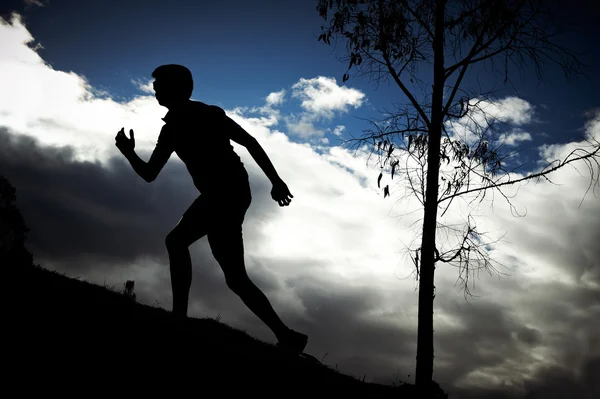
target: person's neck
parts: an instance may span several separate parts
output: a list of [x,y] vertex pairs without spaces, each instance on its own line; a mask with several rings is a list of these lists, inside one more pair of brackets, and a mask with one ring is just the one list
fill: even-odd
[[187,100],[182,100],[174,102],[168,105],[167,107],[169,110],[170,111],[176,110],[184,107],[188,104],[190,100],[189,100],[185,99]]

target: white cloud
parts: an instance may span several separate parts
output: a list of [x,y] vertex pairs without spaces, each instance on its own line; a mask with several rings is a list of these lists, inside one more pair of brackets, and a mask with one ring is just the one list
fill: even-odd
[[[471,99],[470,104],[469,113],[461,119],[448,121],[446,124],[447,129],[462,140],[469,144],[472,144],[477,141],[479,136],[483,134],[489,141],[495,141],[496,137],[490,137],[494,133],[487,129],[490,123],[495,123],[499,122],[516,126],[530,123],[533,119],[535,109],[531,104],[524,100],[516,97],[507,97],[497,101],[477,99]],[[521,135],[511,137],[517,140],[526,140],[527,132]],[[505,134],[504,137],[509,140],[511,139]]]
[[152,84],[154,79],[146,79],[148,80],[144,81],[141,79],[133,79],[132,78],[131,83],[138,88],[141,92],[154,95],[154,89]]
[[325,131],[316,127],[313,119],[302,113],[299,117],[294,115],[290,115],[285,117],[284,119],[286,123],[287,131],[289,133],[297,136],[303,139],[309,139],[313,137],[320,137],[324,135]]
[[531,135],[527,132],[522,132],[516,131],[518,132],[513,132],[500,134],[498,141],[499,143],[511,146],[519,145],[518,144],[523,141],[531,141],[532,139]]
[[[330,128],[316,127],[317,122],[322,121],[329,122],[337,114],[349,113],[350,107],[359,108],[362,104],[366,94],[356,89],[337,85],[335,78],[320,76],[312,79],[302,78],[292,86],[292,97],[301,100],[301,107],[303,111],[298,115],[289,115],[284,118],[289,133],[304,139],[310,139],[316,137],[322,137]],[[341,137],[344,126],[337,126],[332,133]]]
[[332,118],[336,111],[344,113],[349,111],[349,107],[357,108],[361,106],[366,95],[357,89],[342,86],[338,86],[335,78],[320,76],[312,79],[301,78],[297,83],[292,86],[292,97],[302,99],[301,107],[306,111],[318,117]]
[[333,134],[337,136],[341,136],[343,131],[345,130],[345,126],[341,125],[339,125],[335,127],[333,131]]
[[595,140],[600,141],[600,108],[590,115],[590,118],[586,124],[585,129],[586,127],[586,138],[590,140]]
[[158,105],[152,96],[140,96],[126,103],[119,103],[110,98],[98,98],[85,78],[74,73],[55,70],[43,61],[36,51],[27,45],[35,40],[23,25],[20,17],[14,16],[10,24],[0,19],[0,37],[2,41],[0,48],[0,86],[4,92],[12,95],[0,96],[0,112],[3,116],[2,123],[18,134],[31,134],[38,138],[42,144],[59,146],[72,144],[78,148],[77,158],[81,160],[107,159],[109,155],[114,155],[119,152],[114,146],[114,137],[121,127],[133,128],[136,134],[137,147],[147,151],[152,148],[156,140],[156,133],[164,123],[160,118],[166,113],[166,109]]
[[[231,118],[234,114],[238,117],[245,115],[246,119],[253,124],[268,127],[274,126],[278,124],[279,111],[273,109],[267,106],[265,107],[237,107],[233,109],[226,111]],[[259,114],[263,116],[250,116],[250,115]]]
[[270,93],[266,98],[266,102],[268,106],[277,106],[283,104],[285,97],[286,92],[284,88],[281,91],[275,92]]
[[522,125],[531,122],[535,108],[525,100],[515,97],[507,97],[497,101],[485,101],[480,103],[479,106],[483,112],[503,122],[507,122],[516,125]]

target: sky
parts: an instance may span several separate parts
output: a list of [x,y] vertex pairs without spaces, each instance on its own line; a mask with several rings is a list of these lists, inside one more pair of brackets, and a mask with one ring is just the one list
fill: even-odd
[[[332,367],[367,380],[385,383],[399,380],[414,382],[418,294],[412,262],[405,249],[415,244],[421,217],[416,199],[405,195],[406,180],[383,177],[392,195],[386,199],[376,183],[379,168],[369,161],[370,149],[344,147],[342,140],[360,136],[368,125],[363,118],[376,118],[383,107],[405,99],[393,85],[354,76],[342,84],[346,65],[337,59],[343,51],[316,41],[322,22],[312,2],[299,0],[251,2],[228,0],[213,3],[186,1],[12,1],[4,2],[0,11],[0,169],[17,189],[17,203],[31,231],[27,243],[37,264],[97,283],[121,287],[126,280],[134,280],[139,302],[171,309],[171,293],[164,238],[198,194],[181,161],[174,155],[152,185],[138,177],[114,145],[114,137],[121,127],[135,129],[137,153],[146,161],[153,149],[166,111],[153,97],[150,73],[159,64],[178,63],[190,67],[196,84],[192,99],[218,105],[260,142],[295,197],[289,207],[281,208],[270,198],[270,183],[246,150],[233,144],[249,173],[253,199],[244,222],[245,258],[249,276],[267,295],[286,324],[310,335],[306,351]],[[600,390],[600,202],[593,192],[586,193],[590,178],[588,169],[580,163],[552,174],[552,182],[534,182],[507,190],[514,207],[525,216],[517,217],[503,198],[487,199],[471,210],[479,228],[496,241],[489,250],[501,274],[480,272],[468,281],[473,297],[465,297],[457,269],[443,264],[436,268],[434,315],[434,377],[453,398],[593,398]],[[518,173],[537,171],[543,162],[566,156],[585,137],[600,139],[600,103],[597,61],[598,9],[590,2],[581,2],[581,7],[563,10],[578,22],[561,40],[582,52],[587,76],[567,82],[558,70],[550,70],[542,83],[527,68],[514,82],[515,89],[499,85],[498,99],[487,105],[504,127],[524,166]],[[189,316],[215,318],[274,344],[274,337],[227,287],[205,237],[190,247],[194,267]],[[465,221],[468,198],[458,202],[440,221],[459,224]],[[499,84],[489,73],[470,74],[466,83]]]

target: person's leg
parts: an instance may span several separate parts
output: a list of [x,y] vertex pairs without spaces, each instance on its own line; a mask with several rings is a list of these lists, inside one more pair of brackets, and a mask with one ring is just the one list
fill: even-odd
[[307,342],[307,336],[290,329],[284,324],[277,314],[266,296],[250,279],[245,268],[243,243],[241,226],[229,226],[225,224],[208,232],[208,238],[213,254],[224,272],[226,283],[231,290],[236,293],[248,308],[271,329],[279,341],[279,345],[296,352],[302,352]]
[[175,315],[183,317],[187,317],[189,294],[192,278],[192,269],[191,260],[188,247],[193,243],[205,235],[207,231],[206,225],[202,219],[203,208],[205,204],[202,198],[198,197],[185,213],[178,223],[167,236],[165,242],[169,256],[173,304],[172,310]]
[[280,336],[285,332],[287,328],[277,315],[264,293],[252,282],[247,274],[245,267],[243,245],[241,233],[235,231],[236,227],[229,227],[223,226],[218,228],[218,231],[212,231],[208,233],[208,238],[212,252],[222,269],[224,273],[226,283],[231,290],[240,297],[250,310],[254,313],[273,331],[276,336]]

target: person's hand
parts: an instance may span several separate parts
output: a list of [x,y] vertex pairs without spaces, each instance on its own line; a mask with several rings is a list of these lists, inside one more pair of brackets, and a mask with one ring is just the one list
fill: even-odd
[[130,129],[130,138],[127,138],[124,131],[123,127],[117,134],[115,138],[115,143],[116,147],[120,150],[123,155],[127,155],[133,152],[135,147],[135,142],[134,133],[133,129]]
[[281,180],[277,180],[279,181],[274,182],[271,192],[272,199],[276,201],[281,206],[287,206],[291,203],[291,199],[294,196],[290,192],[286,184]]

